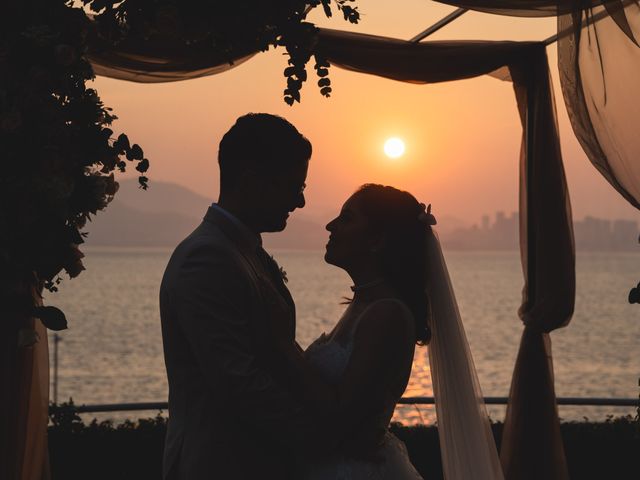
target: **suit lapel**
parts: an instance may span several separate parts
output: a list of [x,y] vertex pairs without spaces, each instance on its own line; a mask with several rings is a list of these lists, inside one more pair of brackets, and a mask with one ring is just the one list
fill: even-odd
[[[276,263],[262,247],[260,237],[247,229],[238,225],[215,207],[209,207],[203,221],[216,225],[223,233],[237,248],[259,282],[267,282],[276,293],[280,295],[289,307],[290,311],[289,321],[291,338],[295,340],[295,305],[292,297],[282,278],[280,270]],[[261,252],[264,252],[264,258],[262,258]],[[264,288],[259,289],[264,292]]]
[[289,290],[284,282],[281,269],[275,260],[260,246],[257,248],[257,255],[263,265],[269,274],[272,283],[286,303],[288,304],[292,312],[290,326],[291,334],[292,338],[295,338],[295,304]]

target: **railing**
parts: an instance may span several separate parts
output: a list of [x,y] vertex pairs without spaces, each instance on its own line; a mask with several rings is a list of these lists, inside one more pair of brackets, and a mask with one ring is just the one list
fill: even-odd
[[[50,412],[54,412],[59,409],[64,409],[68,411],[73,411],[77,413],[90,413],[128,411],[168,410],[168,402],[140,402],[138,403],[96,404],[92,405],[67,405],[63,406],[53,405],[50,406]],[[640,407],[640,399],[628,398],[594,398],[572,397],[561,397],[557,398],[557,405],[591,406]],[[402,405],[418,405],[422,404],[427,405],[435,403],[434,397],[402,397],[398,403]],[[485,403],[489,405],[507,405],[508,397],[484,397]]]

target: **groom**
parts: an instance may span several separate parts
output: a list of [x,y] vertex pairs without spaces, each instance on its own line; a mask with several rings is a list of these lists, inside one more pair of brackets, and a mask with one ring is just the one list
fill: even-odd
[[160,308],[165,361],[169,385],[169,419],[164,455],[163,478],[184,480],[217,479],[293,478],[295,462],[303,458],[323,435],[292,395],[285,373],[287,368],[276,352],[274,333],[268,328],[267,313],[275,304],[280,311],[288,312],[288,326],[278,333],[291,342],[295,340],[295,307],[276,263],[262,248],[260,233],[282,231],[291,212],[305,205],[304,191],[308,165],[312,150],[310,142],[282,117],[260,113],[241,116],[224,136],[219,146],[220,194],[218,202],[210,206],[201,224],[175,250],[166,268],[160,290]]

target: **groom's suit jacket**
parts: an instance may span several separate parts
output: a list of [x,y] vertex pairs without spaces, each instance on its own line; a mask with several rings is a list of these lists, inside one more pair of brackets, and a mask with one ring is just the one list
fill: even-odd
[[296,455],[309,445],[309,440],[317,437],[301,406],[293,399],[285,378],[278,375],[277,360],[267,323],[270,303],[277,302],[290,315],[289,335],[292,342],[295,336],[295,313],[293,303],[273,261],[263,254],[260,238],[216,206],[211,206],[201,225],[176,248],[165,271],[160,290],[160,310],[165,361],[169,384],[169,418],[163,465],[165,479],[197,480],[202,479],[291,478]]

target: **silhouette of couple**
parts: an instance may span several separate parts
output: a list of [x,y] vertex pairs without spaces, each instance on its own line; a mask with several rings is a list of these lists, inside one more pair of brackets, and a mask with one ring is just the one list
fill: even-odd
[[[241,116],[224,136],[219,146],[220,194],[218,202],[210,206],[201,224],[176,248],[166,268],[159,295],[165,360],[169,384],[169,418],[164,457],[164,479],[420,479],[402,442],[386,429],[410,376],[415,345],[433,342],[429,349],[445,469],[461,467],[460,473],[448,472],[451,478],[502,478],[492,438],[486,438],[488,423],[440,246],[432,227],[436,219],[411,194],[388,186],[369,184],[362,186],[344,204],[338,216],[329,223],[325,261],[345,270],[353,281],[353,298],[331,332],[323,334],[304,351],[295,341],[295,305],[276,262],[262,247],[260,233],[284,231],[290,213],[305,206],[304,190],[312,144],[282,117],[261,113]],[[453,416],[469,424],[476,422],[481,434],[473,433],[446,419]],[[463,373],[448,369],[454,362]]]

